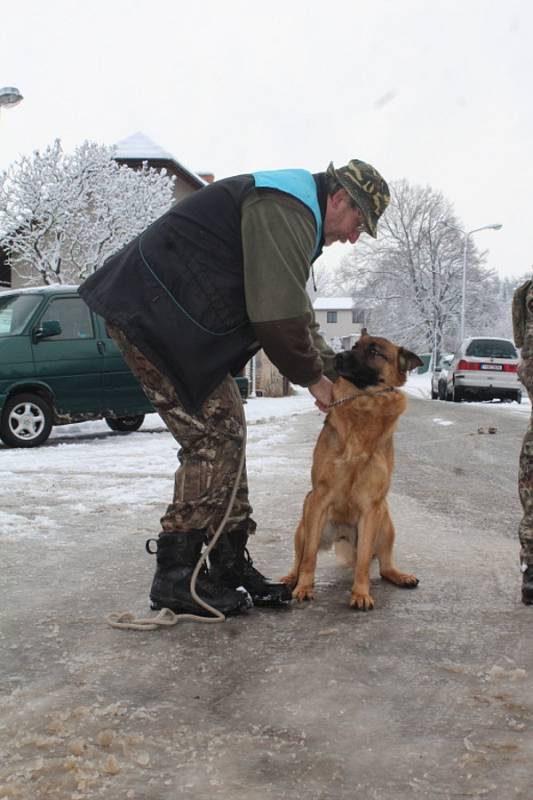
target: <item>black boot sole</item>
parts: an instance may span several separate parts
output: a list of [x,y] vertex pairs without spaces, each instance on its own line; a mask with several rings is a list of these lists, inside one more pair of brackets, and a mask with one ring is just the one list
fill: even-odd
[[[158,598],[157,599],[150,596],[150,606],[151,610],[158,611],[163,608],[167,608],[177,614],[192,614],[207,618],[214,616],[201,606],[195,603],[189,605],[179,604],[170,598],[166,600]],[[244,596],[243,603],[238,606],[234,606],[228,609],[219,609],[214,605],[212,606],[225,616],[236,616],[249,611],[253,603],[249,596]]]
[[255,597],[252,594],[252,599],[254,606],[261,607],[270,607],[274,608],[279,607],[287,607],[292,599],[292,595],[285,599],[278,597],[265,596],[261,596]]
[[225,588],[236,591],[241,586],[241,591],[244,589],[252,601],[254,606],[275,607],[285,606],[292,601],[292,591],[284,585],[282,590],[277,585],[272,593],[263,590],[256,593],[251,589],[246,587],[245,583],[238,583],[221,580],[218,578]]

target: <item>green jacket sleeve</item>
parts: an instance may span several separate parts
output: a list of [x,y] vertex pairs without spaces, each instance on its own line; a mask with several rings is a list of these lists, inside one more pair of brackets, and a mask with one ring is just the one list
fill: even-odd
[[313,215],[302,203],[287,195],[269,190],[253,190],[243,203],[241,225],[246,303],[248,315],[253,325],[259,342],[270,359],[289,380],[305,387],[317,382],[323,374],[323,363],[317,344],[324,341],[318,335],[313,312],[306,290],[312,256],[314,252],[316,235]]

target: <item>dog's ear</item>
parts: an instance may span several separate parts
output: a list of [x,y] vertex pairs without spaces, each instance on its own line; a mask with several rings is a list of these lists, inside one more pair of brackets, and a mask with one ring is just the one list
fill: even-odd
[[368,331],[366,327],[363,327],[360,332],[360,336],[368,336]]
[[423,365],[423,361],[414,353],[404,348],[400,347],[398,351],[398,367],[400,372],[405,373],[418,367]]

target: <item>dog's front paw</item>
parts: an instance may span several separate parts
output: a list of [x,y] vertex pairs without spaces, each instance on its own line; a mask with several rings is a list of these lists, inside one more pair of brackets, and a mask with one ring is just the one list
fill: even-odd
[[312,600],[314,595],[313,584],[305,584],[299,583],[293,591],[292,594],[293,599],[295,599],[299,601]]
[[371,595],[364,593],[352,591],[350,603],[350,606],[355,609],[365,611],[372,610],[374,606],[374,601]]
[[280,578],[279,582],[284,584],[288,586],[292,589],[294,588],[297,582],[297,576],[294,572],[289,572],[288,574]]

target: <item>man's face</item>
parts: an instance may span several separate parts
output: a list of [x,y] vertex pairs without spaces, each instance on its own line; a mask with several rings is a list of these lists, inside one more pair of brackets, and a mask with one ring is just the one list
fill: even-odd
[[324,234],[325,246],[337,242],[355,244],[361,233],[366,231],[364,218],[360,210],[353,207],[350,197],[344,189],[340,189],[333,195],[328,197],[324,225]]

